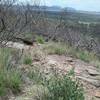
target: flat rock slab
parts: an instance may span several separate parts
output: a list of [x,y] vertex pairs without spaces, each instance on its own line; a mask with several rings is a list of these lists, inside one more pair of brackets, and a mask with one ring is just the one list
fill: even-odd
[[89,75],[96,76],[100,75],[100,72],[96,71],[98,70],[90,69],[89,68],[85,70],[87,71]]
[[100,87],[100,81],[98,80],[96,80],[84,77],[80,76],[77,76],[77,78],[81,79],[87,82],[88,82],[96,87]]
[[14,42],[10,41],[6,43],[6,46],[11,48],[20,49],[29,49],[31,47],[24,44],[16,42]]
[[95,97],[100,98],[100,91],[95,91]]

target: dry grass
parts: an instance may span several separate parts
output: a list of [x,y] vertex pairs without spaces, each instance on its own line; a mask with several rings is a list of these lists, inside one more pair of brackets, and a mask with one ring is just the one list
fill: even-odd
[[2,50],[0,47],[0,96],[6,95],[8,89],[10,89],[13,93],[17,93],[20,92],[20,86],[22,82],[20,73],[19,72],[16,68],[15,70],[15,66],[12,65],[12,55],[13,57],[12,52],[13,54],[14,50],[6,48],[2,48]]
[[63,55],[67,55],[80,59],[84,61],[92,64],[100,68],[100,62],[99,58],[94,54],[96,53],[85,51],[87,50],[75,49],[75,48],[70,46],[63,43],[59,43],[49,42],[47,44],[43,45],[43,50],[48,54],[54,54]]

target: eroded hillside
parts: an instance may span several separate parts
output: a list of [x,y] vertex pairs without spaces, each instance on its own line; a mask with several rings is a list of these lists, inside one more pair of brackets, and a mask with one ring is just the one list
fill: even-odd
[[[18,95],[14,95],[13,93],[10,93],[8,97],[7,95],[8,100],[47,100],[46,96],[48,95],[50,91],[48,89],[45,85],[46,83],[44,82],[52,82],[51,77],[53,77],[53,79],[56,75],[59,76],[65,76],[66,74],[70,74],[71,80],[78,80],[79,84],[84,88],[84,92],[85,100],[99,100],[100,98],[100,72],[99,68],[96,67],[94,63],[87,62],[86,61],[82,61],[82,59],[78,59],[73,55],[70,55],[68,51],[70,49],[68,48],[65,49],[65,48],[61,46],[61,48],[56,46],[56,45],[60,45],[56,43],[52,43],[48,42],[49,43],[39,44],[34,44],[34,46],[28,46],[18,43],[13,43],[13,45],[10,45],[10,43],[8,43],[10,47],[14,49],[15,48],[21,51],[22,56],[21,56],[23,60],[22,63],[19,64],[16,69],[20,70],[21,76],[23,83],[22,85],[21,83],[21,92],[18,93]],[[71,83],[70,83],[66,86],[68,86],[71,88],[66,87],[66,90],[68,89],[71,97],[71,93],[69,89],[71,89],[71,91],[75,91],[72,89],[76,87],[72,87]],[[82,94],[80,98],[76,99],[77,100],[81,100],[82,96]],[[80,93],[83,91],[79,90],[79,94]],[[69,81],[66,80],[66,82],[70,82]],[[53,48],[54,45],[55,48]],[[57,81],[59,84],[58,80]],[[84,54],[82,55],[84,56]],[[92,62],[92,60],[90,61]],[[64,92],[66,93],[68,92]],[[76,95],[78,95],[77,93]],[[83,98],[82,100],[84,100]],[[52,46],[52,49],[51,47]],[[85,58],[83,59],[84,60]],[[59,77],[58,78],[59,80]],[[62,92],[63,94],[63,91]]]

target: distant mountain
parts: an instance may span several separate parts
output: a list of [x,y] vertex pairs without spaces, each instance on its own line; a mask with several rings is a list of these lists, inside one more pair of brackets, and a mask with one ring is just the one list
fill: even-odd
[[[90,14],[95,15],[100,15],[100,12],[91,11],[87,11],[77,10],[75,8],[69,7],[65,7],[63,8],[59,6],[31,6],[31,9],[39,11],[45,11],[58,12],[62,12],[63,11],[71,13],[69,12],[73,13],[77,13],[86,14],[92,15]],[[19,8],[25,10],[26,8],[26,6],[23,6],[23,7],[19,5],[14,6],[15,9]]]
[[62,9],[65,11],[70,12],[76,12],[77,10],[71,7],[66,7]]
[[87,11],[77,10],[77,12],[85,14],[91,14],[96,15],[100,15],[100,12],[92,11]]
[[[49,7],[47,6],[44,8],[48,11],[57,11],[58,12],[62,10],[63,9],[59,6],[53,6]],[[42,6],[41,7],[42,9]]]
[[32,9],[35,10],[39,10],[43,11],[41,10],[52,11],[61,12],[62,11],[73,12],[77,11],[73,8],[69,7],[62,8],[59,6],[43,6],[37,7],[39,6],[33,6]]

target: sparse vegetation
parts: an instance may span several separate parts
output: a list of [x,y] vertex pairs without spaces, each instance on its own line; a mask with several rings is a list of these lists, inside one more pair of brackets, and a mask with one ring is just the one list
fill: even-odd
[[47,87],[49,91],[49,94],[46,100],[84,100],[84,93],[81,85],[77,81],[73,81],[68,75],[66,75],[62,77],[57,76],[52,78],[48,81]]
[[22,90],[20,88],[22,83],[21,76],[19,72],[13,70],[13,71],[8,70],[10,71],[6,70],[2,71],[4,70],[0,71],[0,96],[5,95],[8,89],[12,89],[10,90],[15,94],[20,92]]
[[6,95],[7,91],[7,90],[12,89],[10,90],[14,93],[19,93],[20,91],[20,86],[22,82],[20,73],[18,73],[20,72],[12,68],[10,60],[11,60],[11,49],[6,48],[2,48],[1,50],[0,48],[0,70],[1,68],[0,73],[0,96]]
[[62,55],[67,53],[67,49],[66,45],[59,43],[50,42],[44,45],[44,51],[45,49],[46,53],[51,54],[55,54]]
[[97,56],[92,52],[89,52],[85,50],[84,51],[80,50],[79,49],[76,56],[80,59],[87,62],[91,62],[90,63],[94,60],[98,60]]
[[24,59],[23,63],[27,65],[31,65],[32,63],[32,58],[29,56],[24,56],[23,61]]
[[44,44],[45,40],[44,40],[43,36],[36,36],[36,39],[37,43]]
[[95,66],[99,66],[100,64],[99,58],[94,54],[96,53],[86,51],[86,50],[77,49],[66,44],[62,43],[59,43],[49,42],[48,43],[44,45],[44,49],[42,50],[45,50],[46,53],[51,54],[52,54],[67,55],[75,57],[84,61],[95,65]]
[[34,80],[32,81],[36,84],[42,84],[43,82],[43,73],[39,71],[41,70],[36,66],[33,66],[33,69],[30,70],[28,74],[28,77],[32,80]]
[[48,76],[50,77],[46,77],[46,74],[45,74],[38,69],[39,68],[35,66],[34,65],[32,70],[31,68],[31,70],[28,75],[29,75],[29,78],[33,80],[33,83],[34,81],[36,85],[41,85],[43,87],[42,90],[43,91],[44,91],[43,95],[38,99],[49,100],[84,100],[84,91],[81,84],[77,81],[74,79],[72,79],[73,75],[74,75],[73,70],[70,71],[68,75],[61,76],[54,71],[53,72],[51,76],[49,74]]

